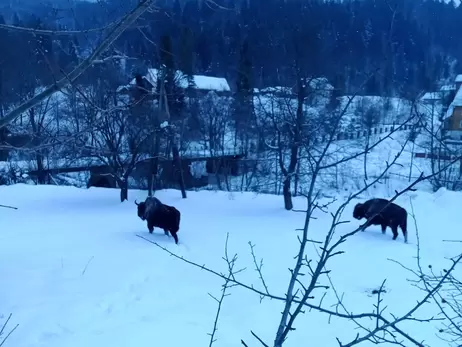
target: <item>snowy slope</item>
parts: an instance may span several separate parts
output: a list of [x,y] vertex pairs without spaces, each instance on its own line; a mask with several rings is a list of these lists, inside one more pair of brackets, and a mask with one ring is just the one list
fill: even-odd
[[[303,225],[303,214],[282,210],[282,197],[246,193],[190,192],[187,200],[182,200],[178,191],[161,191],[156,195],[166,203],[174,205],[182,211],[182,225],[179,235],[181,244],[177,246],[158,229],[150,236],[144,223],[137,218],[133,199],[144,199],[146,192],[134,191],[130,193],[130,202],[118,203],[118,190],[17,185],[0,188],[0,203],[18,206],[18,210],[0,209],[1,230],[0,239],[0,316],[14,313],[10,325],[20,324],[5,346],[22,347],[46,347],[208,346],[217,305],[208,293],[218,297],[223,282],[209,274],[170,256],[160,249],[135,236],[139,234],[155,241],[181,256],[224,272],[227,266],[222,260],[227,231],[229,234],[229,254],[239,253],[237,268],[248,267],[239,276],[240,280],[262,288],[253,264],[248,241],[254,242],[257,258],[264,258],[264,275],[270,291],[283,296],[298,243],[295,230]],[[346,253],[331,261],[330,267],[337,292],[345,294],[345,303],[351,312],[371,311],[377,297],[369,293],[387,279],[385,299],[389,312],[403,313],[424,295],[405,280],[412,275],[387,259],[392,258],[408,266],[414,267],[416,250],[415,225],[409,218],[409,244],[404,244],[401,233],[397,241],[392,241],[390,230],[384,236],[376,226],[358,234],[344,245]],[[436,270],[448,264],[443,257],[456,255],[458,244],[443,243],[442,239],[458,239],[460,232],[451,226],[462,202],[462,194],[441,190],[436,193],[415,192],[402,197],[398,201],[409,210],[412,197],[418,224],[424,265],[432,264]],[[273,341],[282,305],[275,301],[264,300],[260,305],[259,296],[240,288],[233,288],[223,304],[215,346],[239,346],[241,338],[255,346],[250,330],[254,331],[267,341]],[[333,318],[329,325],[328,316],[309,311],[300,316],[286,346],[303,346],[308,341],[314,346],[338,346],[335,336],[346,342],[359,332],[353,323]],[[432,346],[444,346],[435,335],[439,324],[405,323],[402,328]],[[329,215],[320,213],[313,222],[310,234],[314,240],[325,236],[330,219]],[[359,224],[356,220],[338,227],[339,234],[350,231]],[[418,317],[434,313],[432,305],[426,305],[417,313]],[[354,201],[345,211],[345,219],[350,220]],[[303,199],[295,199],[296,208],[304,208]],[[327,308],[333,297],[330,293],[324,300]],[[310,255],[314,256],[314,248],[308,247]],[[438,220],[444,221],[444,227],[439,227]],[[365,321],[369,326],[375,322]]]

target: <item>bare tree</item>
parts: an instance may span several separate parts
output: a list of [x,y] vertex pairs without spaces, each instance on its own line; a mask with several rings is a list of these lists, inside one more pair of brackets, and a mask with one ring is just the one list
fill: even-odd
[[107,165],[110,169],[110,174],[117,182],[121,192],[120,198],[122,202],[128,199],[128,180],[139,161],[148,158],[148,142],[152,137],[155,131],[153,128],[146,126],[150,120],[147,114],[135,116],[126,109],[115,109],[113,111],[99,116],[97,123],[91,137],[90,143],[87,144],[84,154],[94,158]]
[[224,154],[228,148],[232,148],[231,143],[227,143],[227,136],[230,132],[231,118],[231,100],[226,97],[219,97],[215,92],[211,92],[199,101],[199,123],[201,137],[201,141],[204,145],[204,149],[210,152],[212,156]]
[[361,122],[363,128],[366,132],[365,143],[364,160],[363,162],[364,176],[366,180],[368,179],[367,170],[367,156],[369,152],[368,148],[370,143],[373,128],[379,124],[380,119],[380,115],[379,110],[374,107],[366,98],[362,98],[359,100],[359,104],[357,108],[357,112]]
[[256,107],[261,110],[256,112],[258,118],[264,119],[271,128],[266,131],[269,136],[267,143],[268,148],[276,152],[278,164],[278,168],[282,175],[282,180],[284,204],[285,209],[292,210],[293,206],[292,197],[292,189],[291,185],[294,179],[303,143],[308,141],[307,133],[308,133],[309,122],[305,112],[305,102],[308,95],[307,82],[305,79],[297,79],[296,93],[284,96],[272,95],[257,98]]

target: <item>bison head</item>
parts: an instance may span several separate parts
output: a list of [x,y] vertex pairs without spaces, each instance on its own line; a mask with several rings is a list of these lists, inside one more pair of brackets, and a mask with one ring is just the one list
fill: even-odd
[[358,203],[355,207],[353,212],[353,216],[354,218],[359,220],[365,217],[365,214],[364,205],[360,203]]
[[136,206],[137,204],[137,213],[139,218],[143,220],[145,220],[145,213],[146,207],[145,202],[137,203],[136,199],[135,201]]

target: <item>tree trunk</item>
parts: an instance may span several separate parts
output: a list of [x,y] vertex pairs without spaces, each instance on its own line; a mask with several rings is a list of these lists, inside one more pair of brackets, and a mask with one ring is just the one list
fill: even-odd
[[121,180],[119,180],[120,194],[120,201],[123,202],[127,200],[128,200],[128,181],[125,179]]
[[411,157],[410,168],[408,180],[408,182],[410,182],[412,178],[412,172],[413,164],[414,154],[415,156],[414,152],[415,142],[414,140],[412,147]]
[[300,165],[300,164],[298,161],[296,168],[295,178],[294,185],[294,196],[297,196],[298,192],[299,183]]
[[[182,196],[183,200],[187,198],[186,190],[183,173],[181,159],[180,160],[179,150],[175,142],[173,142],[172,145],[172,153],[175,164],[178,168],[179,172],[179,183],[181,191]],[[172,139],[173,141],[173,137],[172,135]]]
[[283,190],[284,206],[286,210],[292,210],[293,208],[292,196],[291,191],[291,181],[290,176],[286,176],[286,177],[283,183]]
[[364,170],[364,177],[366,181],[368,180],[367,171],[367,159],[369,143],[370,130],[368,130],[368,133],[366,139],[366,146],[364,154],[363,168]]
[[[168,133],[172,150],[173,159],[174,163],[178,166],[179,174],[179,182],[182,196],[183,200],[187,198],[181,162],[178,145],[175,137],[175,132],[170,123],[168,129]],[[164,70],[163,77],[161,80],[161,94],[160,98],[163,99],[164,104],[165,110],[168,116],[169,122],[171,122],[171,117],[168,105],[168,101],[165,89],[165,72]],[[163,94],[163,98],[162,97]]]
[[160,134],[156,134],[154,149],[153,153],[153,157],[150,162],[150,174],[148,178],[148,196],[152,196],[153,192],[154,192],[158,189],[157,184],[158,169],[159,159],[160,138]]
[[37,171],[37,183],[41,185],[46,184],[46,174],[44,170],[43,160],[43,156],[41,154],[37,153],[36,155]]

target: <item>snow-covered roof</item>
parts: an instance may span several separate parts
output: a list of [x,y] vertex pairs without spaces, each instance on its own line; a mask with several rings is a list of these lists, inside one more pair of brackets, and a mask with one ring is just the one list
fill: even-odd
[[426,92],[421,98],[421,100],[440,100],[441,98],[441,93],[437,92]]
[[443,85],[440,89],[440,91],[451,91],[456,89],[456,85],[454,84],[450,84],[452,85]]
[[462,85],[457,92],[454,98],[454,99],[448,108],[445,118],[446,119],[452,116],[453,112],[455,107],[462,107]]
[[[217,91],[225,91],[229,92],[231,90],[226,78],[200,75],[193,75],[193,81],[194,85],[193,88],[198,90]],[[154,68],[149,68],[147,74],[143,78],[149,81],[151,85],[155,88],[159,74],[159,70]],[[188,88],[188,83],[187,76],[178,69],[175,73],[175,79],[181,88]],[[129,84],[134,85],[137,83],[134,77]],[[125,86],[121,86],[118,90],[121,90]]]
[[456,76],[455,81],[457,83],[462,83],[462,74],[460,74]]
[[229,91],[231,90],[229,85],[226,79],[225,78],[200,75],[194,75],[193,78],[196,88],[197,89],[203,90],[224,91]]

